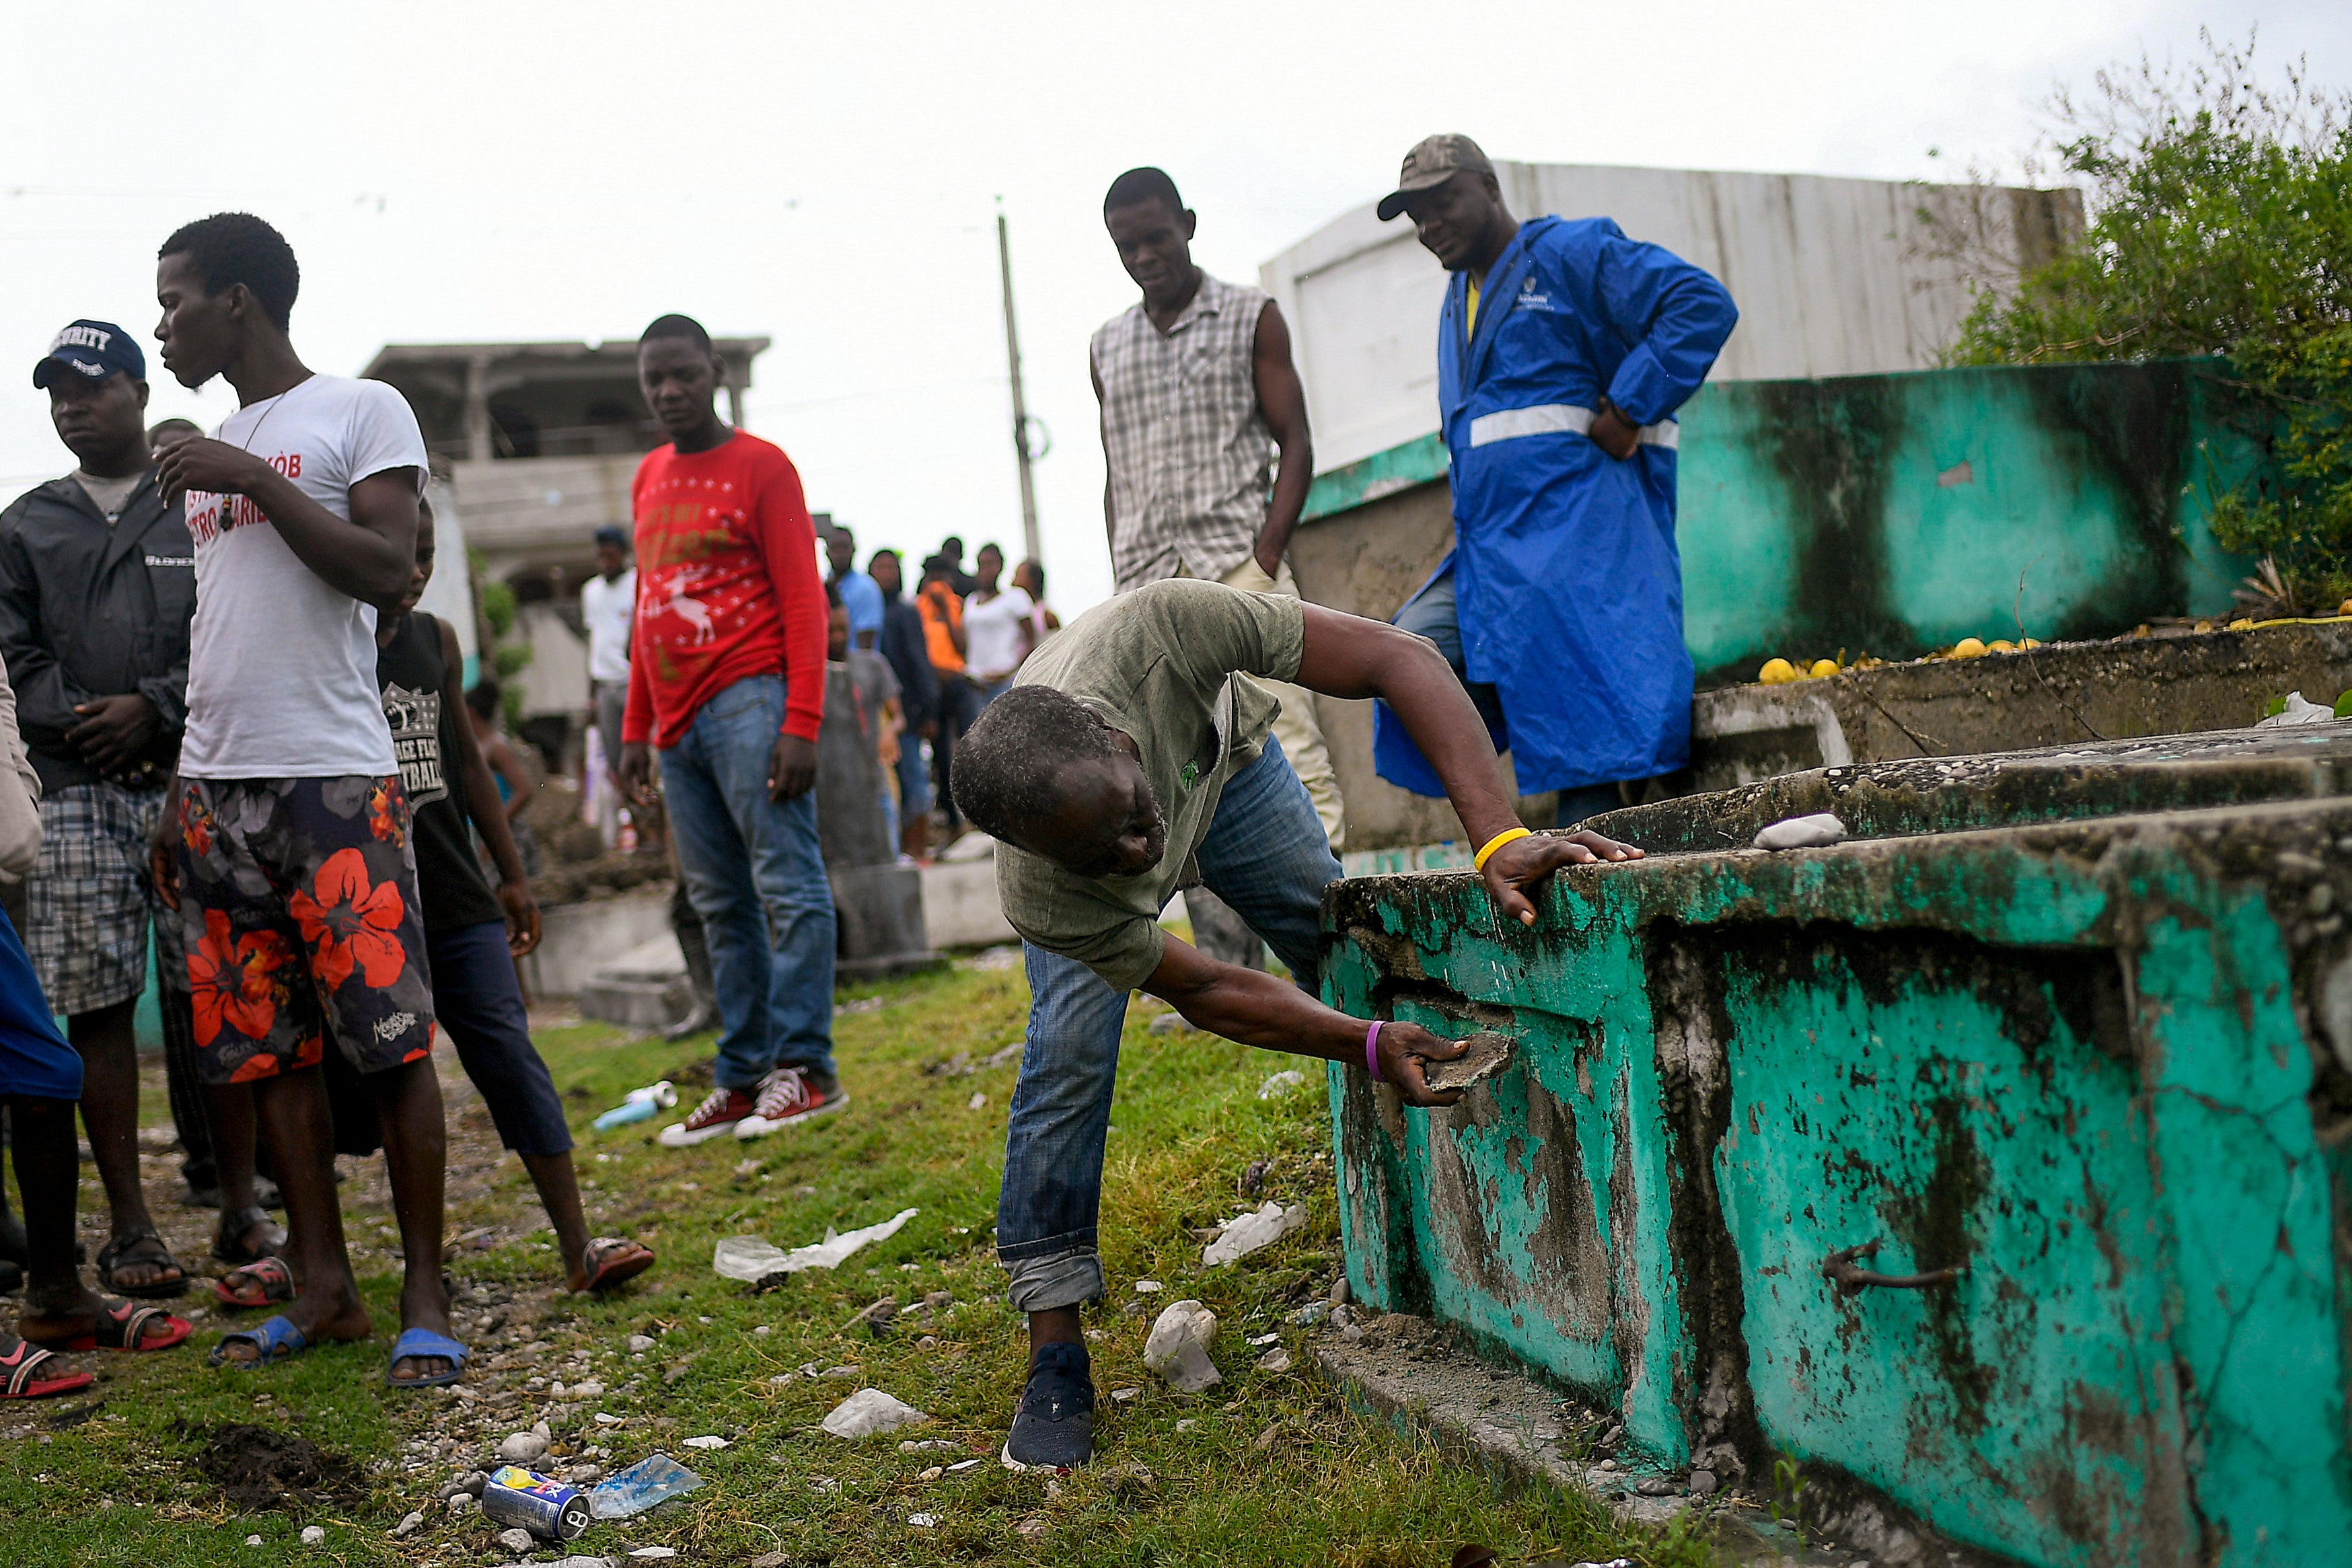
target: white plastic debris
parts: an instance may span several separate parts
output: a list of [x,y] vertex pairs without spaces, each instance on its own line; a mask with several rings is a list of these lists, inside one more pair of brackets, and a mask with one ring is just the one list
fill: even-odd
[[975,1092],[971,1095],[967,1103],[968,1111],[977,1112],[984,1109],[988,1103],[988,1096],[983,1092]]
[[1756,848],[1773,852],[1832,845],[1843,841],[1847,836],[1847,827],[1833,813],[1817,813],[1785,820],[1771,824],[1758,832],[1753,841]]
[[974,1458],[961,1461],[946,1467],[947,1473],[958,1473],[975,1468],[983,1462],[980,1459]]
[[828,1228],[824,1240],[786,1251],[757,1237],[732,1237],[719,1241],[714,1253],[713,1270],[722,1276],[751,1282],[815,1268],[835,1269],[861,1248],[891,1237],[920,1211],[910,1207],[888,1220],[844,1234]]
[[1263,1083],[1258,1092],[1258,1098],[1263,1101],[1273,1099],[1288,1091],[1304,1085],[1307,1082],[1306,1073],[1297,1070],[1286,1070],[1269,1076]]
[[316,1546],[323,1543],[327,1535],[323,1527],[313,1525],[303,1528],[300,1536],[300,1542],[307,1546]]
[[1185,1300],[1171,1303],[1157,1318],[1148,1338],[1143,1358],[1146,1366],[1182,1392],[1198,1393],[1222,1381],[1222,1376],[1207,1354],[1217,1329],[1217,1316],[1198,1301]]
[[856,1438],[896,1430],[906,1426],[930,1419],[929,1415],[876,1388],[866,1387],[856,1390],[824,1419],[822,1429],[837,1437]]
[[1292,1357],[1286,1349],[1278,1346],[1269,1351],[1257,1361],[1256,1365],[1259,1371],[1269,1374],[1277,1374],[1289,1371],[1293,1364]]
[[684,1440],[684,1446],[694,1448],[715,1450],[728,1448],[730,1445],[730,1440],[724,1437],[714,1435],[692,1437]]
[[1159,1293],[1164,1289],[1163,1284],[1158,1281],[1147,1279],[1139,1279],[1135,1281],[1134,1288],[1137,1294],[1141,1295]]
[[938,1515],[927,1512],[918,1512],[908,1515],[908,1524],[913,1527],[926,1529],[935,1527],[940,1521]]
[[1294,1205],[1286,1208],[1270,1200],[1255,1212],[1235,1219],[1203,1250],[1202,1262],[1210,1266],[1224,1265],[1262,1249],[1306,1223],[1305,1205]]
[[676,1558],[678,1554],[676,1549],[658,1545],[643,1547],[633,1550],[628,1553],[631,1558],[641,1560],[664,1560]]
[[2284,727],[2335,722],[2333,708],[2311,703],[2298,691],[2288,693],[2283,712],[2260,719],[2254,727]]

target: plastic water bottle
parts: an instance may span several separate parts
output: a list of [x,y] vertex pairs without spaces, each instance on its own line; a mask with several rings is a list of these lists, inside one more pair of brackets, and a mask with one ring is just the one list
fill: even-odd
[[597,1130],[602,1131],[651,1119],[659,1111],[673,1108],[677,1103],[677,1092],[670,1081],[660,1081],[654,1084],[629,1091],[623,1103],[596,1117],[592,1125]]
[[705,1484],[704,1479],[659,1451],[598,1485],[590,1494],[590,1506],[596,1519],[612,1520],[630,1518],[672,1498],[698,1490]]

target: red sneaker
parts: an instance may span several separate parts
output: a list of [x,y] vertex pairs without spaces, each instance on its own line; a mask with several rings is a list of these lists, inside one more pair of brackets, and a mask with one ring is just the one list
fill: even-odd
[[751,1096],[740,1090],[718,1088],[682,1123],[665,1127],[658,1135],[659,1144],[673,1147],[690,1146],[728,1133],[752,1115],[757,1104]]
[[773,1070],[761,1084],[753,1113],[737,1123],[734,1129],[737,1139],[751,1139],[783,1127],[802,1124],[837,1111],[846,1103],[848,1096],[836,1082],[823,1091],[811,1082],[804,1068],[784,1067]]

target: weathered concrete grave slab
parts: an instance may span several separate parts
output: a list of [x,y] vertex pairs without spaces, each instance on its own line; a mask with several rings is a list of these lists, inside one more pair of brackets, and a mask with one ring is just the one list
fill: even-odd
[[1693,707],[1692,778],[1697,790],[1723,789],[1784,773],[1857,763],[2097,743],[2103,740],[2229,729],[2252,724],[2268,699],[2294,689],[2324,706],[2352,685],[2352,621],[2063,643],[1974,658],[1888,664],[1779,685],[1745,685],[1698,693]]
[[[1492,1028],[1519,1042],[1514,1064],[1448,1112],[1407,1111],[1344,1069],[1330,1073],[1350,1286],[1370,1309],[1432,1316],[1621,1409],[1628,1435],[1666,1466],[1703,1462],[1729,1481],[1769,1491],[1776,1457],[1793,1455],[1836,1527],[1877,1562],[1943,1561],[1924,1533],[2036,1565],[2315,1563],[2342,1560],[2352,1521],[2343,1260],[2352,1254],[2351,803],[2332,784],[2352,741],[2263,736],[1972,761],[1928,779],[1860,771],[1833,808],[1863,819],[1858,841],[1780,854],[1706,848],[1705,800],[1614,814],[1612,831],[1669,852],[1638,864],[1564,874],[1532,931],[1497,922],[1475,875],[1437,872],[1341,883],[1327,895],[1326,994],[1349,1009],[1464,1034]],[[1716,798],[1733,836],[1788,801]]]

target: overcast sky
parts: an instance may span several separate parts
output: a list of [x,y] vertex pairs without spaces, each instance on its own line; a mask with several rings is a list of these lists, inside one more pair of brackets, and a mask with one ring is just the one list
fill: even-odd
[[[657,313],[688,311],[718,333],[765,334],[746,423],[793,455],[814,506],[857,527],[863,547],[1020,538],[992,228],[997,196],[1009,214],[1030,402],[1055,440],[1038,478],[1054,600],[1072,611],[1108,591],[1087,337],[1134,298],[1099,225],[1100,193],[1127,166],[1167,167],[1202,217],[1195,257],[1223,277],[1254,281],[1259,262],[1392,184],[1402,152],[1432,130],[1466,131],[1499,159],[1915,178],[2013,162],[2051,86],[2137,52],[2193,54],[2200,23],[2238,38],[2259,17],[2263,57],[2307,53],[2318,80],[2352,85],[2352,7],[2341,0],[1927,4],[1443,6],[1328,0],[1144,7],[1085,5],[520,4],[51,5],[14,4],[0,73],[0,471],[7,496],[70,466],[26,372],[58,326],[85,315],[151,332],[154,247],[180,222],[220,209],[256,211],[287,233],[304,269],[294,340],[313,369],[354,374],[385,341],[631,338]],[[152,411],[215,422],[234,405],[224,386],[190,394],[155,367]]]

